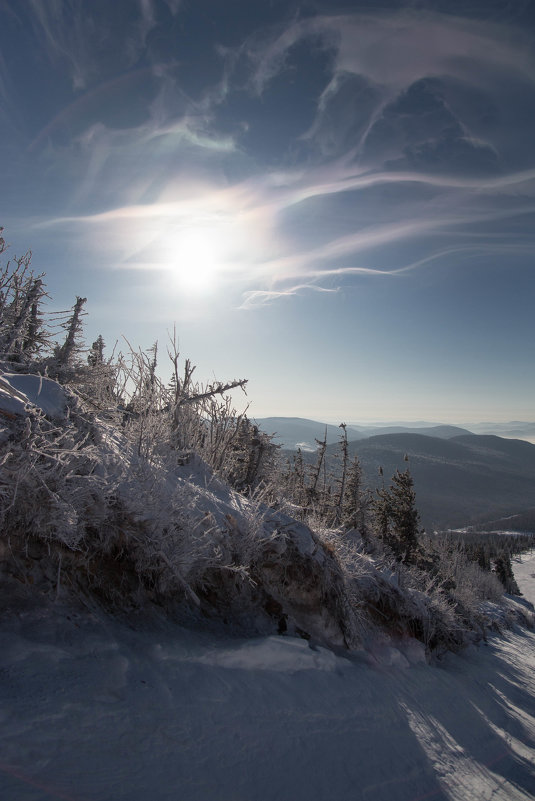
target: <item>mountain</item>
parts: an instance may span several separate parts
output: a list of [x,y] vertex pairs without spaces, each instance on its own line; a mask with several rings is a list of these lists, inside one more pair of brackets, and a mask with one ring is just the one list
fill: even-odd
[[468,428],[475,433],[480,434],[492,434],[508,438],[513,438],[526,440],[533,443],[535,442],[535,422],[515,421],[496,423],[492,422],[468,424]]
[[[315,439],[323,439],[327,428],[327,443],[332,444],[338,442],[342,433],[339,425],[326,424],[321,422],[303,418],[273,417],[256,419],[257,425],[266,433],[275,435],[275,442],[281,444],[285,449],[292,450],[315,451],[317,446]],[[399,425],[387,426],[369,425],[371,426],[353,425],[347,425],[347,435],[349,441],[356,441],[376,435],[403,433],[420,433],[445,439],[472,432],[467,429],[449,425],[418,425],[411,427]]]
[[[380,486],[379,467],[383,468],[386,481],[398,469],[406,469],[405,454],[409,456],[422,522],[429,529],[481,524],[501,518],[522,514],[533,506],[535,495],[535,445],[521,439],[509,439],[490,434],[474,434],[461,426],[418,424],[413,428],[407,425],[347,427],[350,456],[358,454],[368,483],[372,487]],[[322,439],[327,429],[327,456],[329,468],[336,472],[339,468],[339,454],[340,427],[302,418],[272,417],[256,420],[257,424],[268,434],[276,433],[275,441],[281,444],[284,450],[293,451],[300,447],[307,462],[314,463],[317,445],[314,439]]]
[[444,425],[422,426],[417,425],[415,426],[381,426],[370,428],[361,429],[362,433],[367,437],[378,435],[382,435],[402,433],[407,434],[421,434],[443,439],[447,439],[466,434],[473,433],[467,429],[451,425]]
[[[358,454],[368,483],[373,487],[380,486],[379,467],[383,468],[385,482],[397,469],[406,470],[405,454],[409,457],[409,464],[414,480],[418,506],[423,523],[428,529],[464,526],[522,513],[533,507],[535,492],[535,445],[519,440],[511,440],[489,435],[463,435],[446,439],[420,434],[399,433],[378,435],[349,444],[350,457]],[[339,469],[338,447],[332,445],[327,448],[329,468]]]
[[[339,426],[303,418],[283,417],[269,417],[255,420],[256,424],[266,433],[275,435],[274,441],[289,450],[296,450],[300,448],[304,451],[315,451],[317,446],[315,439],[323,439],[327,429],[327,444],[338,443],[342,432]],[[368,435],[355,428],[347,427],[348,438],[355,441]]]

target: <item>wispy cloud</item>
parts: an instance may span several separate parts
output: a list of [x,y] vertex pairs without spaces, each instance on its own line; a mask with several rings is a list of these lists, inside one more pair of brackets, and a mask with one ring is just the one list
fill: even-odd
[[[487,233],[470,230],[476,225],[505,222],[535,212],[534,173],[488,179],[450,181],[440,176],[403,175],[383,176],[371,176],[358,184],[360,190],[384,184],[391,188],[408,182],[455,190],[452,194],[430,203],[427,199],[407,202],[402,219],[398,207],[390,211],[392,218],[373,224],[360,223],[357,230],[332,238],[326,233],[313,246],[303,247],[302,241],[282,235],[280,227],[288,210],[301,208],[307,198],[316,200],[338,193],[332,184],[315,183],[312,174],[310,187],[305,187],[302,176],[295,176],[300,191],[280,180],[270,186],[265,176],[231,186],[216,186],[193,181],[178,190],[173,184],[167,192],[168,200],[144,205],[123,206],[101,214],[56,219],[46,224],[74,227],[89,240],[103,242],[114,253],[115,265],[126,269],[167,270],[171,248],[180,249],[180,239],[188,232],[197,231],[216,240],[221,250],[218,268],[221,278],[244,290],[244,308],[303,292],[307,287],[314,291],[336,291],[343,279],[400,275],[432,264],[440,259],[462,253],[488,253]],[[387,262],[381,252],[389,246],[415,242],[421,246],[427,241],[430,254],[409,264]],[[515,245],[507,241],[507,232],[491,245],[495,252],[525,252],[533,243],[533,237]],[[453,234],[459,239],[469,235],[476,241],[454,247],[437,247],[439,238]],[[496,188],[508,200],[501,209],[494,202]],[[517,204],[510,205],[518,185],[524,189]],[[532,202],[526,203],[526,186],[531,186]],[[346,181],[342,180],[340,192],[348,191]]]
[[[410,12],[327,15],[301,19],[257,32],[234,48],[220,46],[210,82],[189,93],[177,63],[148,60],[149,65],[119,75],[95,77],[100,33],[86,5],[78,0],[29,1],[35,25],[43,35],[48,56],[68,64],[77,89],[91,85],[39,131],[28,151],[37,158],[46,143],[50,169],[67,175],[73,190],[59,213],[50,213],[46,225],[69,226],[93,249],[102,251],[100,261],[124,269],[165,270],[173,247],[191,230],[214,239],[221,250],[218,267],[222,281],[244,292],[244,308],[305,292],[335,292],[345,281],[401,276],[461,253],[487,253],[489,233],[497,251],[513,253],[509,222],[535,212],[535,167],[532,150],[535,123],[511,89],[520,86],[535,108],[535,61],[529,32],[449,15]],[[255,148],[254,116],[298,44],[312,43],[331,57],[316,75],[312,103],[313,118],[288,145],[293,157],[264,159]],[[151,0],[136,0],[128,29],[119,38],[123,52],[132,46],[127,62],[146,49],[149,33],[161,24],[162,7]],[[128,124],[93,117],[96,100],[138,93],[147,93],[139,117]],[[275,111],[281,120],[292,112],[291,104]],[[517,252],[535,239],[525,232]],[[180,2],[168,1],[170,13],[180,13]],[[61,133],[75,129],[66,144]]]
[[271,36],[255,37],[249,44],[248,52],[256,68],[251,80],[256,90],[260,93],[284,66],[288,51],[300,40],[314,36],[324,37],[326,45],[336,51],[335,72],[365,75],[378,86],[391,87],[397,92],[425,75],[453,75],[464,79],[474,66],[477,72],[471,78],[476,81],[482,79],[481,68],[485,65],[494,65],[500,68],[524,74],[530,80],[534,80],[535,60],[532,48],[532,38],[529,32],[489,22],[444,14],[406,9],[396,12],[360,13],[317,16],[298,20],[282,31]]
[[315,284],[298,284],[285,289],[277,290],[261,290],[245,291],[243,294],[243,302],[239,308],[244,309],[249,309],[268,304],[285,297],[291,297],[300,294],[304,291],[313,291],[323,293],[333,293],[338,291],[338,289],[328,288],[314,285]]
[[[96,4],[89,4],[81,0],[49,0],[45,2],[38,0],[28,0],[28,16],[38,41],[42,43],[50,61],[66,65],[70,73],[73,87],[77,92],[83,90],[98,80],[113,74],[119,67],[132,66],[136,62],[146,45],[147,36],[157,23],[154,0],[137,0],[129,6],[127,13],[122,13],[114,17],[108,17],[103,21],[101,8]],[[176,3],[170,2],[175,14],[178,9]],[[108,46],[113,39],[113,47]]]

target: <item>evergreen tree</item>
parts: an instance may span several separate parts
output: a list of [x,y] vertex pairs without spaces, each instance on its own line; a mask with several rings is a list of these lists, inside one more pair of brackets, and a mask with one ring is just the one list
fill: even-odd
[[334,520],[335,526],[341,522],[343,505],[346,492],[346,488],[348,465],[348,451],[347,428],[345,423],[343,423],[339,426],[342,430],[340,441],[340,450],[342,461],[341,475],[338,483],[339,487],[338,495],[336,501],[334,515]]
[[10,328],[9,334],[6,338],[4,346],[6,353],[19,359],[24,351],[28,356],[35,350],[38,343],[39,319],[38,308],[39,302],[43,295],[42,282],[40,278],[32,279],[24,286],[19,286],[12,304],[13,319]]
[[103,364],[103,355],[105,344],[102,335],[99,334],[96,341],[92,343],[92,345],[89,353],[87,359],[88,364],[92,367],[96,367]]
[[[5,358],[19,362],[32,360],[48,342],[49,336],[44,327],[41,311],[42,298],[46,296],[42,275],[35,277],[30,268],[31,252],[29,251],[23,256],[9,261],[0,271],[0,352]],[[0,254],[6,250],[5,240],[0,236]]]
[[272,441],[272,437],[263,432],[244,415],[238,420],[236,437],[231,441],[230,446],[226,451],[225,458],[227,479],[234,488],[243,493],[249,493],[268,480],[271,472],[275,469],[275,453],[278,448]]
[[77,352],[80,350],[79,340],[82,330],[82,321],[83,307],[87,299],[78,296],[72,310],[72,314],[66,322],[62,326],[67,332],[65,340],[62,346],[57,348],[55,355],[57,365],[61,368],[68,366],[72,361]]
[[511,559],[508,551],[505,550],[496,558],[494,570],[498,578],[504,587],[507,593],[515,595],[521,595],[521,593],[515,578],[511,563]]
[[323,440],[314,439],[318,447],[317,454],[317,460],[315,465],[311,472],[310,477],[311,483],[308,489],[309,498],[312,503],[315,503],[318,499],[320,494],[318,489],[318,485],[325,459],[325,454],[327,446],[327,428],[326,426]]
[[351,528],[357,530],[362,536],[366,537],[368,533],[367,518],[367,512],[369,503],[369,499],[363,488],[363,483],[362,470],[359,458],[356,454],[348,468],[347,478],[342,505],[342,516],[341,521],[346,528]]
[[292,463],[288,478],[288,484],[289,496],[294,503],[300,506],[304,507],[306,503],[306,497],[305,474],[304,462],[302,452],[299,447],[296,453],[292,458]]
[[411,562],[418,547],[418,536],[420,532],[420,520],[416,505],[416,498],[413,479],[408,467],[403,473],[397,470],[393,478],[393,483],[390,489],[392,522],[397,542],[397,551],[403,562]]
[[376,491],[376,498],[373,505],[377,532],[379,536],[390,549],[397,560],[406,563],[413,563],[419,547],[418,537],[420,533],[420,520],[416,505],[416,499],[413,480],[409,468],[402,472],[397,470],[393,477],[391,485],[387,490],[384,486]]

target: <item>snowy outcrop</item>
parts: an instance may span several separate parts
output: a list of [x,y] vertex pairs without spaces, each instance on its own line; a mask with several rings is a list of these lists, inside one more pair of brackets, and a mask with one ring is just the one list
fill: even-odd
[[194,455],[185,466],[178,463],[176,454],[169,451],[145,459],[119,429],[99,419],[58,383],[42,376],[5,373],[0,377],[0,403],[4,470],[0,482],[4,531],[9,533],[10,547],[4,549],[4,563],[15,553],[20,572],[23,559],[32,582],[55,593],[77,588],[89,589],[120,606],[155,600],[176,611],[190,607],[203,616],[215,617],[263,633],[295,633],[333,645],[348,645],[353,639],[344,598],[344,583],[339,563],[307,526],[236,493]]
[[52,379],[39,375],[12,373],[2,373],[0,377],[0,412],[6,412],[12,414],[24,415],[29,407],[41,409],[44,414],[53,419],[64,419],[69,402],[68,394],[62,386]]
[[484,633],[485,617],[475,606],[480,602],[458,584],[455,597],[442,589],[436,576],[397,563],[379,562],[363,553],[357,537],[328,531],[315,532],[283,510],[237,493],[196,454],[188,452],[187,458],[167,440],[141,443],[105,416],[100,417],[74,393],[46,377],[5,372],[0,378],[0,571],[3,576],[49,596],[88,594],[117,609],[132,609],[156,602],[172,615],[194,619],[214,619],[252,634],[293,634],[330,647],[356,648],[380,630],[398,641],[419,640],[428,651],[455,650]]

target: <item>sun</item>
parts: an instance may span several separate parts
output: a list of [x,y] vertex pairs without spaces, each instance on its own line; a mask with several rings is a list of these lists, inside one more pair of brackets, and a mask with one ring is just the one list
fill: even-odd
[[181,289],[191,293],[206,293],[213,289],[223,268],[223,243],[217,230],[207,227],[196,227],[182,230],[176,233],[165,244],[165,258],[166,265],[173,275],[173,280]]

